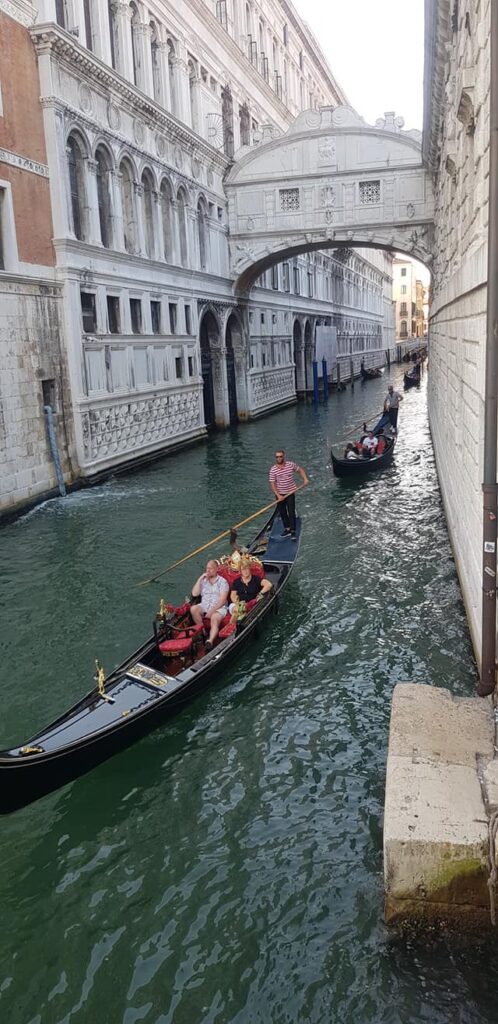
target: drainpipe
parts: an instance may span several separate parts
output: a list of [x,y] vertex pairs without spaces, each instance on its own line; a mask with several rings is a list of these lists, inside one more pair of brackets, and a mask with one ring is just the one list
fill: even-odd
[[481,676],[476,689],[480,697],[493,694],[496,680],[496,573],[497,563],[496,551],[497,531],[497,396],[498,354],[498,0],[490,0],[490,138],[487,293],[487,331],[485,369],[483,504],[483,571]]
[[60,496],[66,496],[66,491],[58,448],[53,419],[53,411],[51,405],[45,405],[44,410],[47,422],[47,429],[50,447],[55,469],[59,492]]

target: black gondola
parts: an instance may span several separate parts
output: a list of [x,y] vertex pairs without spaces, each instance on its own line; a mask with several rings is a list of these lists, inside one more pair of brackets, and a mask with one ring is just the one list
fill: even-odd
[[386,447],[383,453],[369,458],[348,459],[344,458],[337,458],[331,450],[332,467],[335,476],[340,477],[356,477],[366,475],[369,473],[383,469],[391,463],[394,456],[395,438],[386,438]]
[[[301,523],[297,518],[295,539],[284,535],[281,521],[275,512],[249,547],[250,553],[261,560],[266,577],[274,583],[271,591],[250,609],[242,620],[235,625],[227,624],[214,648],[206,652],[201,627],[193,627],[188,612],[188,605],[162,613],[160,620],[154,624],[154,634],[133,654],[106,678],[102,676],[98,685],[64,714],[21,746],[0,752],[0,813],[9,813],[28,804],[86,773],[151,731],[216,677],[256,632],[262,621],[277,611],[280,594],[288,580],[299,550]],[[183,635],[190,650],[166,658],[159,648],[169,646],[164,638]],[[182,643],[174,642],[181,649]]]
[[378,368],[366,368],[362,365],[360,368],[362,380],[365,381],[376,379],[382,376],[382,370]]
[[409,373],[404,373],[404,389],[406,390],[420,384],[421,376],[419,367],[412,369]]

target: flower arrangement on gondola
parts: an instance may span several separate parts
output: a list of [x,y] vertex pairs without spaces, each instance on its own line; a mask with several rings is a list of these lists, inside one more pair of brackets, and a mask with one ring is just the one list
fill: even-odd
[[176,610],[174,605],[168,602],[166,602],[161,598],[158,612],[156,614],[156,621],[163,623],[169,619],[175,612]]

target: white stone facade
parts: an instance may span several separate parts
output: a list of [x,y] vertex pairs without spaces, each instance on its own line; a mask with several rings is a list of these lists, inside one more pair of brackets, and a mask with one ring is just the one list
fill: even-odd
[[392,339],[389,257],[376,253],[311,253],[274,268],[249,294],[234,298],[234,273],[230,266],[229,225],[225,180],[234,153],[243,155],[284,134],[303,109],[309,108],[307,118],[347,103],[316,42],[287,0],[265,0],[265,4],[182,0],[178,4],[90,0],[39,0],[37,15],[26,15],[37,57],[51,196],[57,286],[62,297],[61,314],[68,375],[67,395],[72,411],[69,439],[72,477],[88,476],[204,436],[207,428],[257,416],[296,400],[296,395],[310,389],[315,326],[331,322],[338,328],[341,379],[358,372],[361,355],[373,365],[383,363]]
[[435,240],[431,307],[429,324],[430,342],[429,413],[440,484],[475,649],[479,658],[481,629],[482,521],[482,498],[484,414],[484,375],[486,320],[487,234],[489,159],[489,0],[461,0],[458,4],[445,0],[430,0],[426,27],[424,155],[435,176]]

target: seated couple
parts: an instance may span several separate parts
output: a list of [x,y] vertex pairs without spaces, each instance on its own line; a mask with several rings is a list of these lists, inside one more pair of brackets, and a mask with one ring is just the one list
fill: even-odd
[[229,583],[218,573],[219,566],[215,560],[209,560],[205,571],[196,582],[192,590],[192,596],[201,598],[200,603],[191,606],[190,613],[194,623],[198,625],[202,623],[204,618],[209,619],[210,627],[209,637],[206,643],[206,651],[211,649],[218,634],[221,623],[228,611],[232,612],[239,602],[258,599],[266,594],[270,590],[272,585],[269,580],[252,575],[250,561],[242,555],[240,570],[241,576],[231,584],[230,598],[231,604],[228,608]]
[[345,449],[344,458],[348,460],[352,460],[366,458],[370,458],[375,455],[380,455],[386,450],[386,440],[381,429],[377,437],[370,431],[358,442],[352,443],[348,443]]

